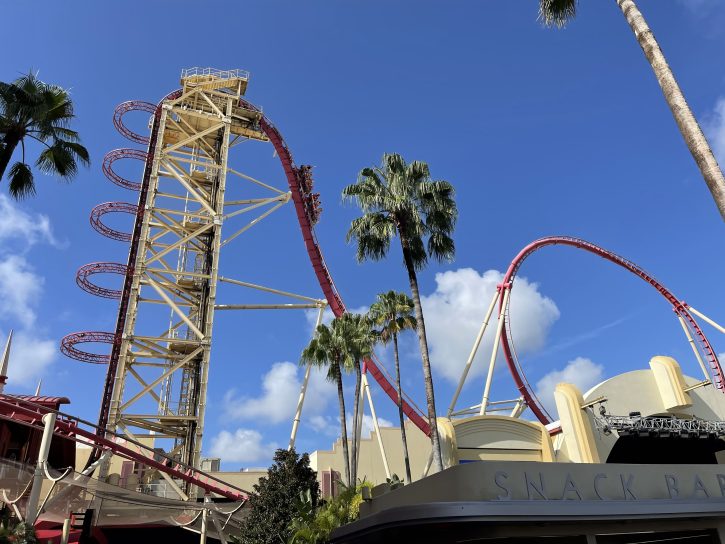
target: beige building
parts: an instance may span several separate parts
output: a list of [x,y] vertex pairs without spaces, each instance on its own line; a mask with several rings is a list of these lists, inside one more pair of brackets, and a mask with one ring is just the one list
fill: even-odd
[[333,542],[351,544],[374,541],[478,542],[492,544],[500,542],[532,543],[603,544],[671,542],[704,544],[725,542],[725,467],[719,467],[725,460],[725,395],[710,383],[683,376],[675,359],[660,356],[652,358],[648,368],[617,375],[583,393],[571,384],[558,384],[554,394],[559,420],[548,426],[516,418],[488,415],[451,420],[439,418],[439,427],[444,455],[444,471],[398,489],[378,485],[361,508],[361,519],[333,533]]

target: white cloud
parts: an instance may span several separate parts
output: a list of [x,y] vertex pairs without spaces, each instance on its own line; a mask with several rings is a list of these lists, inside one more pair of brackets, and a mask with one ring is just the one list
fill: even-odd
[[319,415],[315,415],[305,419],[308,424],[315,432],[330,436],[338,436],[340,432],[339,418],[333,418],[329,416]]
[[43,241],[55,246],[63,245],[57,241],[54,236],[51,228],[49,218],[42,214],[31,214],[19,208],[18,205],[5,195],[0,194],[0,242],[12,240],[20,240],[29,245]]
[[550,414],[556,419],[556,409],[554,399],[554,391],[557,384],[562,383],[570,383],[576,385],[583,394],[592,387],[603,380],[603,366],[595,363],[588,358],[578,357],[568,363],[563,369],[551,371],[540,379],[536,385],[536,395]]
[[[308,419],[309,424],[316,432],[321,433],[327,436],[340,437],[340,417],[336,417],[317,415]],[[362,431],[361,437],[365,438],[369,438],[371,433],[374,429],[374,423],[371,415],[363,414]],[[348,436],[352,436],[352,412],[347,413],[346,421]],[[395,425],[390,421],[382,417],[378,417],[378,425],[381,427],[394,427]]]
[[32,268],[25,258],[19,255],[10,255],[0,259],[0,319],[16,319],[26,328],[34,324],[36,316],[34,309],[42,291],[43,278],[34,273]]
[[725,97],[721,97],[717,101],[712,113],[706,117],[703,123],[703,128],[710,142],[714,154],[721,168],[725,168]]
[[[362,438],[369,438],[371,433],[374,429],[374,425],[373,420],[371,416],[363,413],[362,432]],[[392,422],[382,417],[378,417],[378,423],[379,427],[392,427],[394,426]],[[350,433],[352,430],[352,415],[350,414],[348,418],[348,427]]]
[[[264,420],[272,423],[291,422],[294,416],[304,375],[304,369],[291,362],[277,362],[262,378],[262,391],[259,397],[238,397],[235,390],[228,391],[224,397],[224,409],[227,416],[235,420]],[[324,373],[314,367],[311,372],[303,409],[303,417],[318,414],[324,410],[329,400],[335,396],[335,385],[326,381]]]
[[[11,392],[17,385],[26,386],[34,386],[50,364],[55,360],[57,352],[57,345],[55,341],[36,337],[32,333],[20,331],[13,334],[10,355],[8,373],[8,386]],[[7,338],[7,334],[0,334],[0,350],[4,348]]]
[[[44,278],[37,274],[25,255],[29,247],[42,242],[57,247],[62,245],[55,239],[48,216],[24,211],[12,200],[4,194],[0,194],[0,319],[3,323],[5,331],[10,328],[15,329],[11,350],[8,373],[8,382],[11,389],[15,386],[32,386],[54,360],[57,352],[56,341],[43,338],[36,325],[37,314],[36,310],[43,290]],[[4,347],[7,335],[0,333],[1,346]]]
[[223,429],[217,436],[213,438],[209,454],[213,457],[218,457],[227,462],[251,463],[271,458],[278,446],[274,443],[263,443],[263,437],[258,431],[249,429],[239,428],[232,433]]
[[[503,280],[503,273],[491,269],[481,274],[469,267],[436,274],[436,289],[431,295],[421,297],[431,355],[431,362],[438,374],[453,382],[458,381],[497,285]],[[511,297],[511,311],[512,333],[519,356],[542,348],[549,330],[560,314],[555,302],[539,293],[537,283],[531,283],[524,278],[518,276]],[[495,311],[470,371],[468,378],[483,374],[491,352],[496,326]]]

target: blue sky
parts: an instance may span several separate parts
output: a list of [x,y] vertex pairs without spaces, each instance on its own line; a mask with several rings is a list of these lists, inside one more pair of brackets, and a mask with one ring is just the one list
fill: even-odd
[[[102,156],[111,148],[135,146],[115,132],[111,122],[114,105],[128,99],[155,101],[177,87],[179,70],[188,66],[239,67],[252,72],[247,98],[260,106],[282,131],[298,163],[312,164],[325,211],[316,232],[338,287],[350,308],[367,307],[379,291],[408,288],[397,247],[386,262],[358,265],[343,236],[357,210],[340,202],[340,189],[387,151],[428,162],[434,176],[454,183],[460,212],[455,263],[433,264],[419,276],[427,308],[439,411],[445,409],[498,275],[524,244],[543,235],[566,234],[585,238],[632,259],[697,308],[723,322],[723,224],[666,105],[652,73],[615,2],[581,2],[579,18],[564,31],[543,29],[536,21],[537,2],[443,2],[401,1],[211,2],[203,17],[194,2],[124,2],[123,9],[95,2],[5,2],[6,50],[0,61],[0,77],[5,82],[32,68],[45,80],[71,88],[78,118],[75,123],[92,155],[93,165],[69,185],[39,175],[38,197],[16,204],[0,200],[0,335],[14,327],[19,336],[9,390],[28,393],[42,375],[44,393],[69,395],[73,414],[96,419],[104,370],[67,359],[56,351],[60,337],[75,330],[113,330],[117,305],[81,292],[73,282],[77,267],[96,260],[126,261],[125,245],[100,237],[88,224],[88,211],[100,201],[135,199],[135,195],[109,183],[101,173]],[[513,333],[530,381],[546,387],[560,378],[585,382],[646,365],[653,354],[674,355],[691,375],[698,367],[667,304],[640,280],[590,255],[555,247],[533,255],[521,269],[512,310]],[[291,424],[290,406],[302,373],[294,367],[310,332],[309,315],[291,314],[253,317],[226,314],[218,318],[210,376],[205,452],[226,454],[228,468],[267,465],[273,445],[286,445]],[[713,0],[669,2],[639,1],[692,107],[725,163],[725,6]],[[319,295],[290,206],[222,256],[223,274],[315,296]],[[336,405],[330,388],[316,382],[313,400],[299,434],[299,449],[328,448],[334,438]],[[239,158],[246,170],[282,187],[285,181],[270,149],[259,145]],[[406,390],[423,405],[422,377],[412,337],[403,342]],[[484,378],[480,374],[468,383],[460,404],[479,402]],[[511,380],[503,368],[494,380],[495,398],[512,398]],[[395,422],[394,408],[373,385],[379,414]],[[129,176],[140,175],[140,164],[118,165]],[[139,114],[128,122],[142,131],[145,119]],[[711,332],[716,349],[723,353],[725,343]]]

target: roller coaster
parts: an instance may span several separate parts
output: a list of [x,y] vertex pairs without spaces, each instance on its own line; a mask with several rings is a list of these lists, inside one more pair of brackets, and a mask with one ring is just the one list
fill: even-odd
[[[58,412],[52,432],[94,448],[88,466],[98,462],[106,452],[157,469],[166,479],[184,483],[178,494],[184,500],[194,499],[199,492],[242,502],[248,493],[199,469],[215,309],[319,309],[318,319],[327,306],[338,317],[347,310],[325,261],[315,230],[321,212],[310,165],[297,165],[281,133],[259,107],[243,98],[250,75],[244,71],[191,68],[181,73],[182,88],[168,94],[157,104],[135,100],[120,104],[114,111],[113,124],[123,136],[147,149],[123,148],[108,152],[101,168],[108,179],[119,187],[138,192],[138,202],[105,202],[93,208],[89,217],[92,228],[107,238],[130,244],[127,263],[96,262],[80,266],[76,279],[78,286],[92,295],[119,301],[115,331],[80,331],[64,336],[59,347],[66,356],[86,363],[107,365],[98,420],[95,424]],[[673,308],[704,374],[703,386],[711,385],[722,391],[725,387],[719,358],[696,320],[695,315],[725,332],[718,324],[691,308],[635,263],[584,240],[563,236],[552,236],[529,243],[512,261],[492,299],[448,411],[448,418],[486,412],[495,404],[490,401],[493,373],[500,347],[520,395],[511,414],[519,417],[527,407],[544,425],[553,423],[528,381],[517,357],[510,328],[510,294],[520,267],[529,255],[547,246],[564,245],[589,252],[635,274],[657,290]],[[219,275],[219,254],[228,243],[288,202],[292,202],[305,250],[323,297],[314,298]],[[286,192],[228,166],[229,154],[241,141],[271,142],[287,183]],[[497,307],[497,327],[481,404],[459,411],[454,409],[485,332]],[[294,303],[231,305],[216,301],[216,288],[220,281],[294,299]],[[1,416],[41,430],[47,409],[5,394],[0,397]],[[381,363],[374,357],[365,360],[364,373],[371,375],[394,403],[398,401],[396,390]],[[225,195],[227,177],[248,182],[266,195],[230,201]],[[434,424],[404,393],[403,412],[428,437]],[[131,111],[150,114],[150,136],[141,135],[125,125],[124,116]],[[113,168],[122,159],[142,161],[144,166],[140,183],[122,176]],[[265,211],[227,238],[222,238],[222,225],[252,210]],[[138,441],[137,428],[172,444],[162,455]],[[131,233],[110,226],[105,222],[110,214],[125,214],[134,218]],[[310,372],[307,368],[289,445],[294,443]],[[103,286],[93,281],[98,274],[113,274],[123,279],[120,289]],[[110,345],[110,355],[85,349],[85,343]],[[156,412],[135,412],[130,409],[144,402]],[[162,319],[148,309],[161,307],[166,311]],[[142,332],[151,324],[157,328],[155,333]]]

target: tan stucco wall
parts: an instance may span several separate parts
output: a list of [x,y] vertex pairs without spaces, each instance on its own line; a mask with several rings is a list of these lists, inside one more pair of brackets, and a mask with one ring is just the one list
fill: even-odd
[[[640,412],[642,416],[669,414],[684,418],[697,417],[708,421],[725,420],[725,395],[713,386],[698,387],[688,392],[684,392],[684,388],[700,383],[701,379],[682,375],[677,362],[669,357],[655,356],[650,363],[651,367],[665,367],[666,373],[661,373],[657,378],[652,368],[627,372],[613,377],[593,387],[581,396],[584,404],[602,397],[606,399],[605,405],[608,414],[625,416],[632,412]],[[599,458],[603,463],[607,458],[618,438],[615,432],[609,435],[598,431],[593,421],[598,413],[598,405],[593,408],[582,412],[589,421],[593,432],[593,441]],[[554,439],[555,455],[557,461],[580,462],[580,455],[573,453],[573,441],[565,437],[563,441]]]
[[[378,446],[377,435],[374,430],[369,438],[361,440],[358,475],[359,478],[364,478],[376,484],[385,482],[386,476],[380,451]],[[416,427],[408,421],[406,425],[406,432],[411,468],[411,474],[413,481],[421,478],[430,453],[430,440]],[[397,474],[400,479],[404,479],[405,473],[399,427],[384,427],[380,429],[391,474]],[[337,440],[333,445],[331,450],[318,450],[310,454],[311,467],[319,472],[332,468],[344,475],[344,464],[341,440]]]

